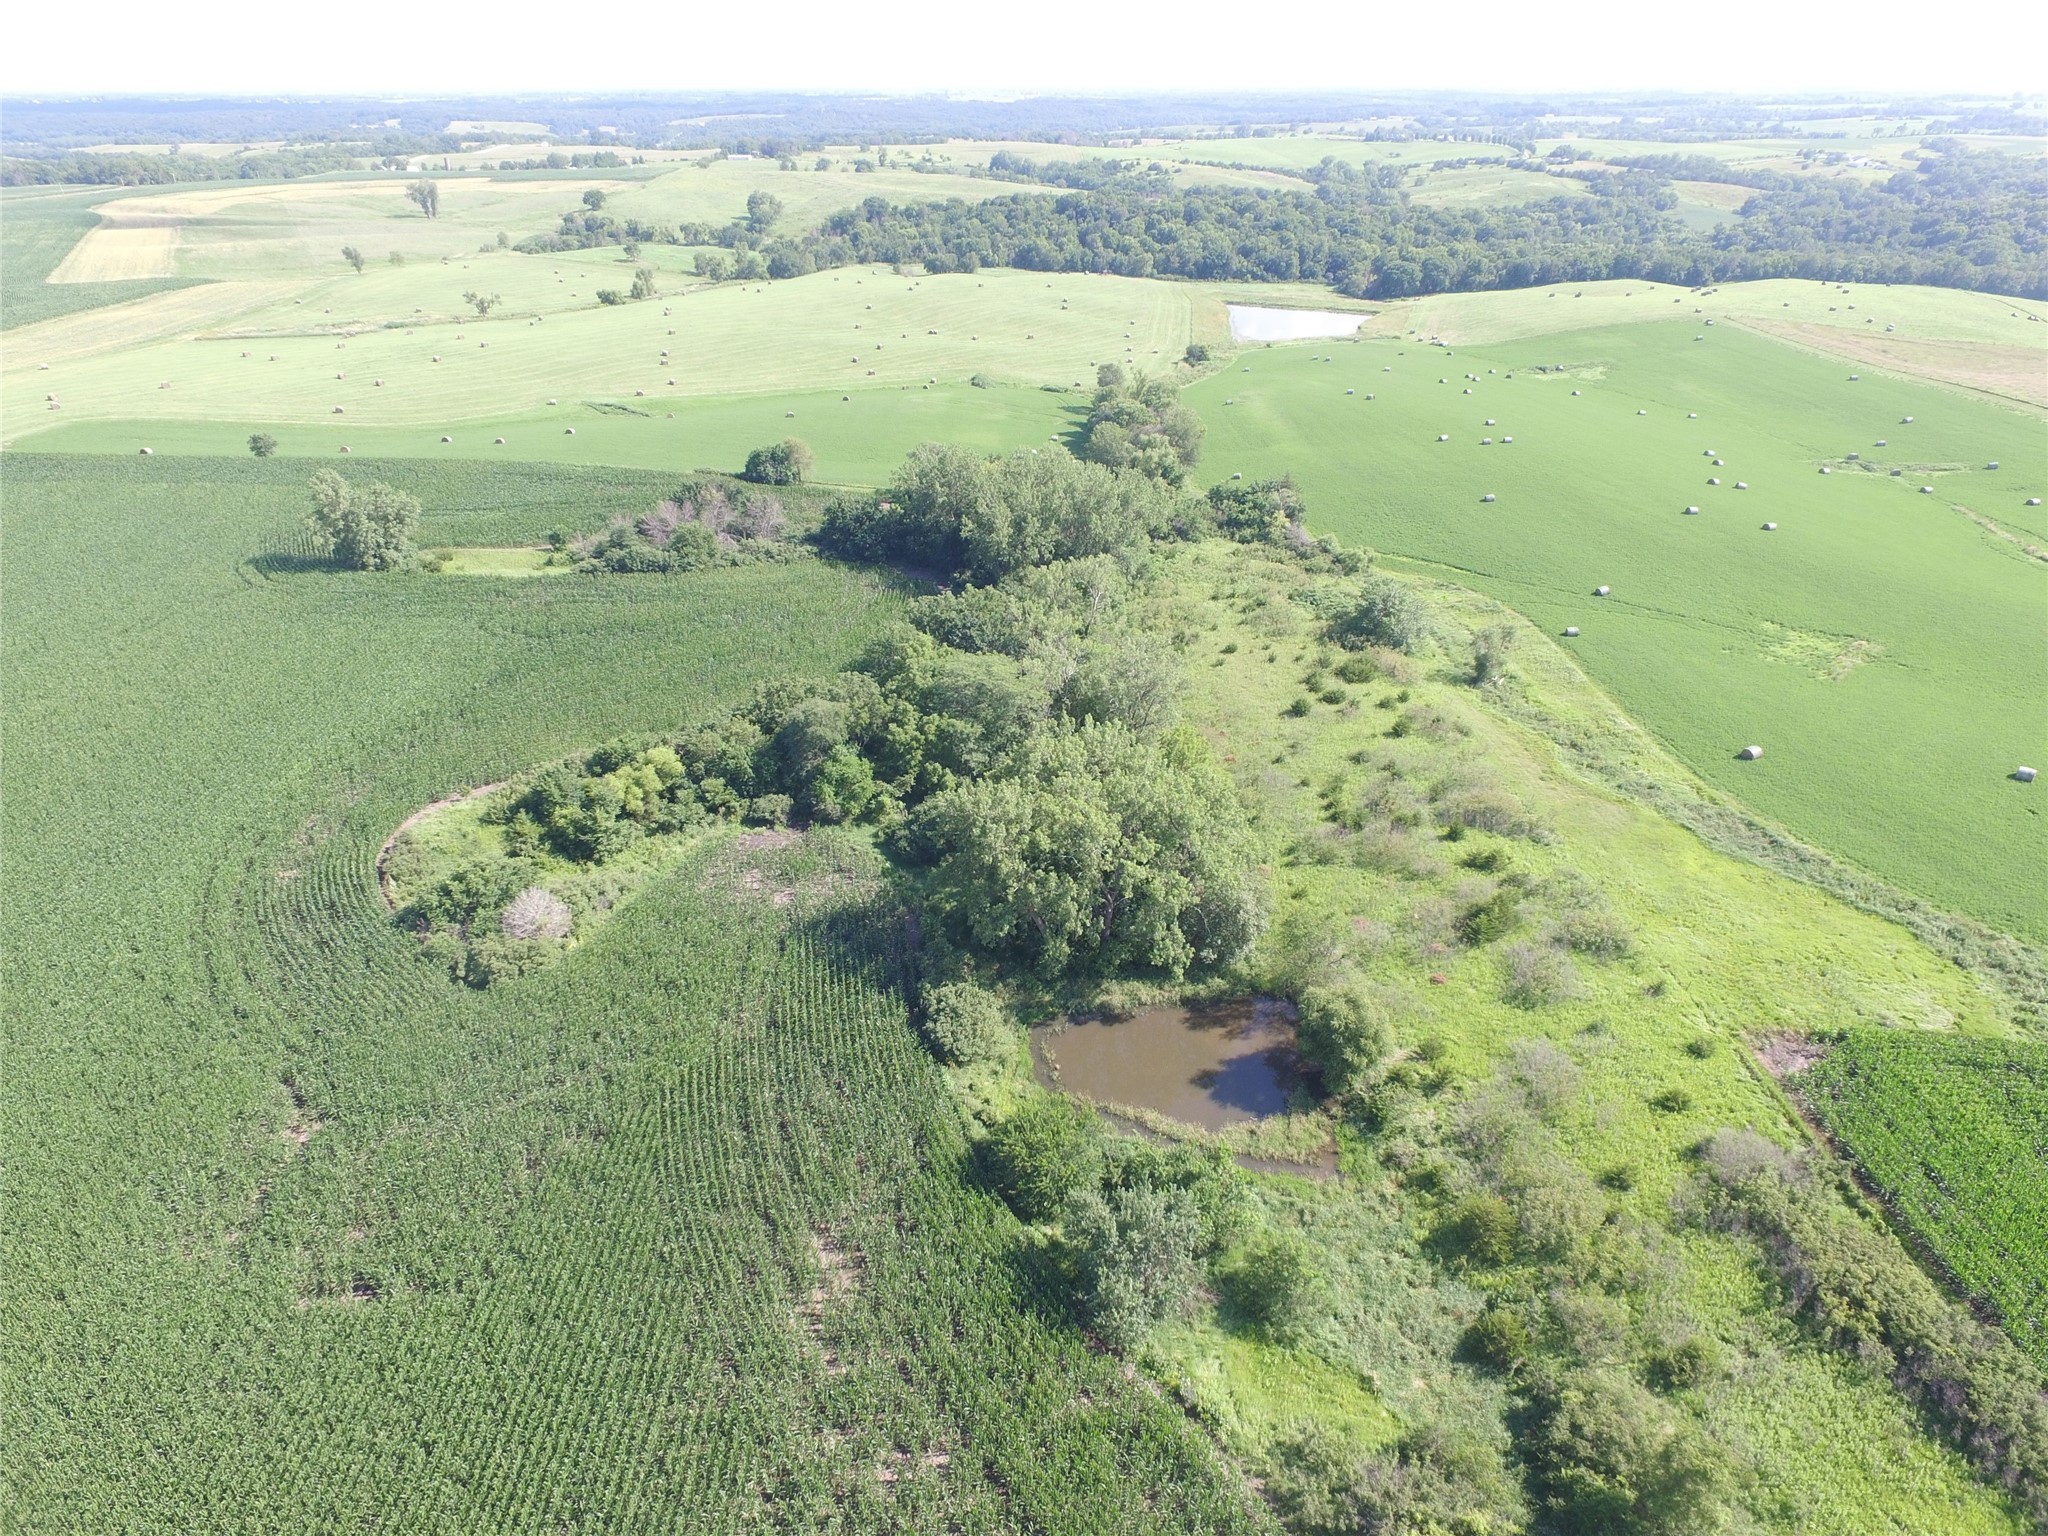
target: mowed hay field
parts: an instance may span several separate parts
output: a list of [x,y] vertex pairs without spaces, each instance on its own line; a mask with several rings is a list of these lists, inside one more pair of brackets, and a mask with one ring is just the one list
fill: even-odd
[[[1163,370],[1180,358],[1209,299],[1199,288],[1167,282],[1012,271],[902,278],[885,268],[846,269],[781,283],[716,285],[618,307],[595,304],[595,287],[631,282],[610,252],[599,261],[496,253],[462,264],[373,268],[302,293],[249,289],[253,308],[198,331],[166,330],[145,314],[110,310],[41,327],[12,338],[0,384],[10,440],[57,448],[229,451],[253,429],[273,430],[287,452],[492,453],[503,435],[508,456],[661,464],[724,463],[731,454],[792,433],[813,442],[825,478],[859,479],[927,436],[945,436],[997,450],[1071,429],[1102,361],[1119,360]],[[489,321],[451,317],[469,287],[506,296]],[[374,318],[423,306],[440,305],[438,322],[383,328]],[[678,444],[690,421],[717,421],[700,449]]]
[[[1445,349],[1391,339],[1254,349],[1188,392],[1210,426],[1205,476],[1296,474],[1311,502],[1311,525],[1503,599],[1555,634],[1576,625],[1573,654],[1703,777],[1821,846],[1938,903],[2035,940],[2048,936],[2048,820],[2035,790],[2006,776],[2048,755],[2042,657],[2048,602],[2048,514],[2024,503],[2048,490],[2039,420],[1944,389],[1848,366],[1690,313],[1642,323]],[[1521,298],[1538,309],[1570,304],[1537,292]],[[1735,760],[1750,743],[1766,748],[1761,762]]]
[[[0,1496],[22,1530],[442,1531],[691,1530],[1257,1531],[1269,1524],[1186,1417],[1040,1310],[1005,1207],[968,1179],[956,1108],[905,1017],[890,953],[896,909],[875,906],[871,858],[856,847],[741,850],[715,839],[546,975],[481,994],[455,985],[390,919],[373,868],[383,837],[421,803],[621,734],[671,728],[744,698],[761,678],[838,668],[899,608],[886,584],[817,562],[589,582],[353,576],[281,557],[302,513],[306,466],[280,462],[9,457],[0,676],[5,676],[10,1090],[0,1102],[10,1156],[0,1382],[11,1412]],[[568,517],[640,510],[670,482],[628,472],[358,463],[424,499],[427,542],[517,543]]]
[[0,193],[0,330],[16,327],[186,286],[184,281],[167,277],[149,277],[128,281],[83,281],[75,271],[66,281],[50,281],[100,222],[95,207],[108,201],[109,189],[11,188]]

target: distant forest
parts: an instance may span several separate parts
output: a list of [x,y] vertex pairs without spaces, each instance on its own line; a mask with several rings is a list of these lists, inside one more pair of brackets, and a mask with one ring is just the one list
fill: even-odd
[[1670,213],[1677,200],[1669,176],[1654,168],[1580,173],[1594,196],[1553,198],[1523,206],[1461,209],[1415,206],[1391,170],[1363,171],[1330,158],[1311,171],[1304,190],[1178,187],[1160,170],[999,157],[1001,173],[1070,188],[1055,196],[1028,194],[900,206],[874,196],[801,235],[773,238],[751,223],[681,230],[684,243],[726,245],[741,253],[736,273],[780,278],[861,262],[916,264],[931,272],[972,271],[984,266],[1215,280],[1325,283],[1353,296],[1381,298],[1628,277],[1684,284],[1781,277],[1928,284],[2048,299],[2048,167],[2035,157],[1971,151],[1950,141],[1925,154],[1916,167],[1872,185],[1839,178],[1761,177],[1738,217],[1706,233],[1686,231]]

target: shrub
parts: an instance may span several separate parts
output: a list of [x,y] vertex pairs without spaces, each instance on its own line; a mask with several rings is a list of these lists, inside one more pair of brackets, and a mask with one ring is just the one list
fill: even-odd
[[248,438],[248,446],[252,455],[260,459],[274,455],[279,443],[272,435],[265,433],[255,433]]
[[1195,1257],[1204,1226],[1192,1197],[1185,1191],[1139,1186],[1103,1192],[1088,1189],[1076,1196],[1066,1214],[1065,1234],[1078,1262],[1082,1313],[1107,1345],[1121,1353],[1137,1348],[1162,1319],[1185,1308],[1200,1273]]
[[1336,674],[1342,681],[1353,684],[1361,684],[1374,680],[1379,674],[1379,668],[1370,656],[1363,654],[1354,654],[1344,658],[1336,668]]
[[1358,601],[1332,619],[1327,630],[1330,639],[1349,650],[1361,650],[1370,645],[1382,646],[1398,651],[1411,651],[1422,642],[1428,632],[1425,610],[1403,585],[1387,577],[1372,577],[1364,583]]
[[1529,944],[1515,944],[1503,950],[1504,977],[1503,998],[1514,1006],[1532,1010],[1563,1004],[1584,995],[1576,972],[1567,958],[1553,950]]
[[1028,1221],[1047,1221],[1059,1215],[1079,1189],[1095,1184],[1101,1161],[1100,1134],[1092,1112],[1061,1094],[1036,1094],[995,1127],[985,1147],[994,1183],[1020,1217]]
[[1643,1536],[1689,1536],[1721,1528],[1729,1476],[1717,1449],[1687,1420],[1631,1379],[1611,1370],[1582,1369],[1547,1387],[1535,1405],[1537,1428],[1527,1452],[1544,1503],[1566,1531],[1639,1533]]
[[1491,1193],[1477,1192],[1463,1197],[1439,1232],[1439,1242],[1471,1263],[1493,1266],[1509,1263],[1515,1255],[1518,1235],[1516,1216],[1505,1200]]
[[993,387],[995,381],[984,373],[976,372],[970,376],[969,382],[970,386],[979,389],[988,389]]
[[1602,961],[1612,961],[1624,958],[1632,952],[1632,936],[1627,926],[1619,916],[1603,908],[1581,907],[1562,913],[1554,925],[1554,936],[1559,943],[1574,951]]
[[1313,702],[1307,695],[1301,695],[1292,700],[1284,712],[1290,717],[1297,718],[1305,717],[1312,712]]
[[1511,625],[1502,624],[1489,627],[1478,632],[1473,636],[1473,657],[1472,680],[1475,685],[1483,686],[1497,679],[1505,669],[1506,661],[1516,642],[1518,633]]
[[969,982],[954,982],[925,989],[923,1027],[926,1038],[942,1061],[959,1064],[1000,1061],[1014,1052],[1016,1036],[1000,1000],[988,990]]
[[1468,906],[1458,919],[1457,930],[1460,941],[1474,948],[1495,941],[1512,932],[1519,919],[1519,901],[1516,891],[1503,886],[1485,900]]
[[1301,1054],[1319,1068],[1327,1091],[1342,1094],[1365,1083],[1390,1046],[1387,1027],[1369,999],[1355,987],[1316,986],[1305,990],[1300,999],[1296,1041]]
[[1664,1391],[1674,1391],[1694,1388],[1704,1384],[1720,1373],[1722,1361],[1720,1349],[1710,1337],[1696,1334],[1681,1343],[1654,1351],[1647,1365],[1647,1372],[1653,1385]]
[[1218,1268],[1218,1283],[1231,1308],[1248,1323],[1278,1339],[1297,1337],[1308,1321],[1323,1281],[1313,1247],[1300,1234],[1289,1231],[1264,1231],[1226,1257]]
[[1678,1113],[1690,1109],[1694,1101],[1691,1093],[1683,1087],[1674,1086],[1665,1089],[1652,1096],[1649,1102],[1652,1108],[1665,1113]]
[[1467,1328],[1461,1339],[1460,1352],[1467,1358],[1495,1372],[1506,1373],[1519,1368],[1527,1358],[1531,1343],[1529,1329],[1519,1314],[1499,1308],[1490,1308]]

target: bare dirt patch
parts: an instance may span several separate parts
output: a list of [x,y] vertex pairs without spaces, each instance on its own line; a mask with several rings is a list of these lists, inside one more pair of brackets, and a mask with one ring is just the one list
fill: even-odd
[[843,1374],[848,1366],[824,1341],[824,1318],[859,1295],[864,1286],[866,1262],[864,1254],[845,1244],[830,1228],[820,1227],[813,1232],[813,1247],[818,1267],[818,1278],[796,1310],[796,1321],[822,1355],[828,1374]]
[[1763,1037],[1752,1044],[1752,1051],[1758,1061],[1774,1079],[1780,1081],[1803,1072],[1823,1059],[1833,1049],[1829,1044],[1791,1033],[1781,1033]]

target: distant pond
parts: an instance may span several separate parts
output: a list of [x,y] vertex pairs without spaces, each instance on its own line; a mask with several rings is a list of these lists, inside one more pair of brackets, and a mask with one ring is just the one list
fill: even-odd
[[1242,342],[1271,342],[1354,336],[1368,315],[1360,313],[1281,308],[1230,304],[1226,306],[1233,339]]
[[1303,1072],[1295,1048],[1292,1007],[1273,999],[1243,998],[1218,1003],[1152,1007],[1118,1018],[1087,1018],[1034,1030],[1032,1044],[1041,1082],[1101,1104],[1141,1107],[1214,1132],[1284,1112]]

